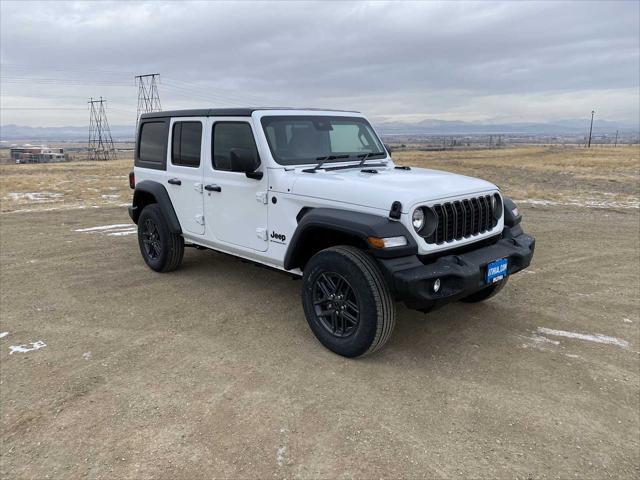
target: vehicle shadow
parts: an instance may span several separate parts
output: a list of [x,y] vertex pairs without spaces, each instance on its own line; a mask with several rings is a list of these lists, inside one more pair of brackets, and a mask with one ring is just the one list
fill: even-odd
[[[508,342],[513,344],[514,329],[511,311],[501,306],[500,296],[483,303],[471,304],[456,302],[426,314],[408,308],[401,302],[396,303],[397,316],[395,330],[386,346],[380,351],[359,360],[374,363],[381,362],[398,361],[402,358],[425,358],[444,357],[457,362],[461,358],[467,358],[470,352]],[[231,256],[211,251],[190,250],[185,255],[185,261],[179,272],[197,277],[196,281],[206,283],[214,289],[222,277],[233,293],[225,295],[225,309],[231,321],[246,322],[245,316],[260,318],[265,323],[273,325],[274,336],[278,330],[287,329],[291,335],[301,335],[305,342],[317,342],[311,333],[306,322],[300,300],[301,281],[281,272],[250,263]],[[221,310],[219,305],[209,298],[203,302],[211,302],[210,306],[205,304],[201,307]]]

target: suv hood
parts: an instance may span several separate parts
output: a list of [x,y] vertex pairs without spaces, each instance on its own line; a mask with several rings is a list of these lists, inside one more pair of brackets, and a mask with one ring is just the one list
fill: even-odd
[[377,167],[378,174],[362,172],[360,168],[331,171],[320,170],[315,173],[296,171],[296,178],[291,188],[293,194],[319,198],[380,209],[388,211],[394,201],[401,201],[403,208],[403,213],[407,213],[414,204],[426,203],[451,197],[461,196],[498,189],[495,185],[481,179],[435,170],[411,167],[411,170],[403,170],[392,167]]

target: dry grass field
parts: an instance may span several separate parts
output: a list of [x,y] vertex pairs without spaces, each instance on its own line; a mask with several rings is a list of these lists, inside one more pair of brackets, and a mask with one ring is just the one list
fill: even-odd
[[588,149],[579,147],[539,146],[485,150],[469,150],[434,152],[399,152],[393,155],[397,163],[445,170],[486,179],[496,184],[507,194],[521,202],[552,205],[558,204],[593,207],[640,207],[640,146],[630,147],[603,147]]
[[[508,195],[519,201],[535,205],[567,205],[612,208],[639,208],[640,147],[592,148],[531,146],[527,147],[498,149],[430,152],[411,151],[394,153],[395,162],[402,164],[445,170],[486,179],[495,183]],[[0,165],[0,211],[33,210],[123,205],[130,200],[127,176],[132,167],[132,158],[127,158],[109,162],[77,162],[36,165]]]
[[124,207],[132,196],[126,179],[132,162],[0,165],[0,478],[5,479],[383,478],[636,479],[640,476],[640,268],[639,149],[528,147],[460,152],[397,152],[396,162],[448,170],[489,179],[518,200],[526,231],[536,236],[536,253],[530,268],[514,276],[499,296],[480,304],[455,303],[426,315],[398,306],[396,330],[383,350],[363,359],[347,360],[321,347],[307,326],[300,302],[300,283],[281,273],[257,267],[216,252],[187,249],[181,269],[165,275],[148,270],[139,254],[135,228]]

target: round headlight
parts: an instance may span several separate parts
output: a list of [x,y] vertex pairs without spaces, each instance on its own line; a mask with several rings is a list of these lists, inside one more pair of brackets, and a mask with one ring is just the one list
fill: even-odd
[[421,230],[424,225],[425,219],[424,210],[423,212],[422,208],[418,208],[414,210],[412,217],[412,222],[414,229],[418,232]]

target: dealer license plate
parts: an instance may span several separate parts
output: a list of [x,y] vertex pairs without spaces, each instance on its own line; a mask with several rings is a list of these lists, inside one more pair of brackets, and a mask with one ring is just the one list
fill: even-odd
[[502,258],[492,262],[487,265],[486,280],[486,284],[492,284],[501,280],[507,276],[508,258]]

